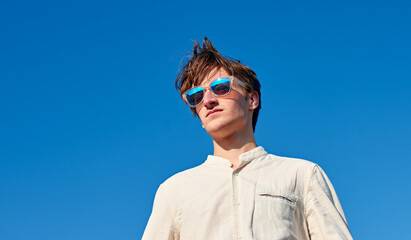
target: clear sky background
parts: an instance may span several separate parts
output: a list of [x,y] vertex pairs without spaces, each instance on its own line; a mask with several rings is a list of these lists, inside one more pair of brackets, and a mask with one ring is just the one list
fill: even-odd
[[17,1],[0,3],[0,240],[41,240],[140,239],[150,214],[154,196],[159,184],[177,172],[199,165],[213,152],[211,139],[181,100],[174,86],[174,80],[182,57],[192,49],[192,40],[200,40],[207,35],[222,54],[238,59],[256,72],[262,85],[262,107],[256,130],[257,143],[275,155],[303,158],[318,163],[326,172],[336,188],[354,238],[367,240],[382,239],[410,239],[411,187],[411,43],[411,1],[143,1]]

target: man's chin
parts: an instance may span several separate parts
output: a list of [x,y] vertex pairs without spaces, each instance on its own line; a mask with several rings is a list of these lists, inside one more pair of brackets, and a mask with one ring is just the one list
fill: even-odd
[[209,124],[205,126],[205,129],[207,133],[211,136],[218,134],[224,131],[225,127],[224,125],[220,124]]
[[235,128],[227,124],[211,124],[207,126],[205,126],[205,129],[210,136],[214,139],[219,139],[224,138],[228,136],[232,135],[231,132],[233,133],[236,131]]

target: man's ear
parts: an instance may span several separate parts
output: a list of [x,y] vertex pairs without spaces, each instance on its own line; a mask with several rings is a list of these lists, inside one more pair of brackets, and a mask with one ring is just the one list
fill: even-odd
[[249,110],[251,111],[257,109],[257,108],[259,105],[259,96],[257,92],[255,91],[248,93],[249,97]]

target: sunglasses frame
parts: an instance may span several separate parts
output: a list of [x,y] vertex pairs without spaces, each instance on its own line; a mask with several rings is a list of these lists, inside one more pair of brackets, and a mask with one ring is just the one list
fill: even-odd
[[[233,83],[234,81],[244,88],[246,88],[246,84],[237,78],[233,76],[230,76],[226,77],[220,77],[216,79],[215,79],[211,82],[206,87],[203,85],[193,87],[184,92],[181,96],[186,104],[193,108],[199,105],[203,102],[204,98],[204,96],[198,104],[194,105],[189,104],[189,103],[186,97],[187,93],[193,89],[198,88],[200,88],[199,87],[203,89],[203,94],[204,94],[206,90],[210,90],[210,91],[215,97],[219,97],[228,95],[231,91],[233,87]],[[229,79],[230,81],[230,88],[228,92],[226,94],[222,95],[218,95],[214,93],[210,86],[214,82],[222,79]]]

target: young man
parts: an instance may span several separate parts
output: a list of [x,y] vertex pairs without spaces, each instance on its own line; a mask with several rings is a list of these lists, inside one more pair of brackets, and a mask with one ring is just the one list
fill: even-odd
[[276,156],[268,153],[261,147],[257,146],[254,136],[254,131],[261,103],[260,84],[255,74],[251,69],[237,61],[225,58],[217,51],[208,39],[204,38],[202,46],[195,42],[192,57],[182,68],[175,82],[183,99],[190,107],[193,113],[200,118],[202,125],[213,140],[214,155],[210,155],[202,165],[176,174],[160,185],[156,195],[152,212],[142,240],[217,240],[240,239],[248,240],[313,239],[335,240],[340,239],[352,239],[339,201],[330,181],[320,167],[313,163],[303,160]]

